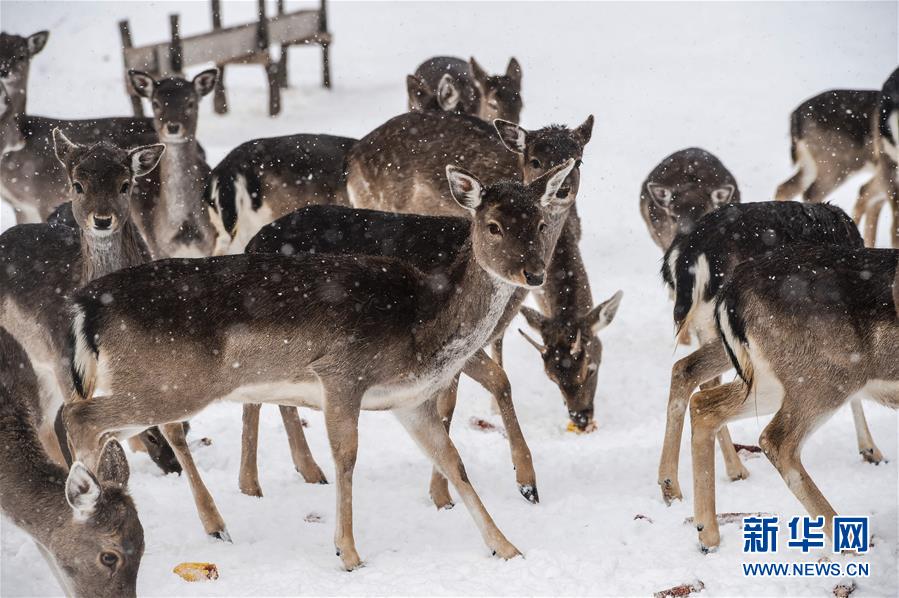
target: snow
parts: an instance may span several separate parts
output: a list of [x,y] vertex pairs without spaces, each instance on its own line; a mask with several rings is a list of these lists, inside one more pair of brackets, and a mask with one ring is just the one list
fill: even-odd
[[[767,200],[790,174],[788,114],[803,99],[831,87],[877,88],[897,63],[897,5],[893,3],[472,3],[331,3],[333,91],[320,89],[317,49],[291,50],[291,82],[280,118],[268,119],[263,73],[257,65],[227,69],[231,114],[219,118],[204,99],[198,134],[212,164],[247,138],[303,132],[361,136],[405,108],[404,76],[433,54],[474,55],[489,71],[502,71],[513,53],[523,65],[524,126],[534,128],[553,122],[580,123],[591,112],[598,118],[585,158],[578,204],[584,227],[582,247],[597,303],[622,288],[626,294],[616,320],[601,334],[605,347],[596,405],[598,430],[586,436],[565,432],[566,414],[558,389],[544,376],[537,353],[517,334],[506,335],[506,359],[518,412],[535,460],[541,503],[532,507],[517,494],[505,438],[468,425],[473,416],[499,424],[481,387],[463,382],[452,434],[475,487],[500,528],[526,556],[507,563],[491,557],[463,505],[437,513],[426,496],[430,465],[390,413],[364,413],[360,425],[360,447],[354,485],[356,541],[366,567],[348,574],[333,551],[334,485],[306,485],[292,469],[286,438],[274,407],[263,408],[259,469],[265,498],[250,498],[237,491],[241,408],[234,404],[216,405],[192,420],[191,438],[212,437],[213,445],[195,450],[198,465],[229,527],[234,544],[212,541],[202,532],[185,479],[162,476],[145,455],[131,455],[131,486],[145,531],[146,548],[138,584],[138,594],[152,596],[335,594],[531,595],[560,594],[642,595],[699,579],[706,585],[702,596],[829,595],[836,578],[743,578],[742,535],[737,524],[723,525],[721,550],[708,556],[698,552],[696,531],[683,520],[692,515],[689,443],[682,444],[680,479],[686,500],[666,508],[656,484],[670,366],[675,355],[670,302],[657,273],[661,258],[638,213],[639,184],[658,161],[673,151],[696,144],[713,152],[733,171],[746,201]],[[184,35],[209,28],[208,3],[2,2],[2,30],[26,34],[46,27],[52,32],[45,50],[33,62],[28,106],[35,114],[80,117],[126,114],[116,20],[129,17],[136,44],[166,37],[168,12],[180,12]],[[865,559],[783,551],[768,560],[870,562],[872,576],[856,580],[859,596],[896,595],[899,550],[897,413],[867,402],[865,408],[874,438],[891,462],[875,467],[860,461],[848,406],[810,438],[804,450],[806,468],[840,514],[871,516],[875,547]],[[727,482],[718,456],[718,511],[774,512],[784,519],[806,513],[764,457],[746,459],[750,479]],[[30,539],[3,520],[0,594],[7,596],[54,595],[60,592]],[[222,576],[215,582],[188,584],[170,571],[181,561],[214,561]],[[308,441],[328,477],[334,476],[320,413],[306,412]],[[735,442],[755,443],[767,420],[759,417],[730,426]],[[251,19],[255,3],[223,3],[225,24]],[[863,179],[857,176],[835,194],[838,205],[849,208]],[[2,206],[2,229],[11,225],[9,206]]]

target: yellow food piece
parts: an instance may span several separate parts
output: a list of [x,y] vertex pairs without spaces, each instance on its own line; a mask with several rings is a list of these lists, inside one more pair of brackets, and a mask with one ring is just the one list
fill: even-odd
[[596,421],[591,421],[588,425],[585,430],[580,430],[574,423],[569,421],[567,425],[567,432],[573,432],[579,434],[584,434],[591,433],[597,429]]
[[178,565],[172,571],[188,582],[204,581],[209,580],[214,580],[219,578],[219,573],[216,565],[212,563],[190,562],[186,562]]

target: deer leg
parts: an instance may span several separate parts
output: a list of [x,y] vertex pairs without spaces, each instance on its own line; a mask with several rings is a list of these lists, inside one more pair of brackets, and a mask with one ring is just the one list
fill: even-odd
[[211,495],[205,485],[194,462],[186,440],[183,423],[178,422],[160,425],[161,432],[171,446],[183,470],[187,473],[189,485],[193,495],[196,507],[202,523],[207,534],[217,539],[231,542],[231,537],[227,531],[223,520]]
[[250,496],[263,497],[258,476],[257,450],[258,446],[258,432],[261,404],[247,403],[242,406],[242,431],[241,456],[239,474],[239,488],[242,493]]
[[395,409],[394,413],[410,435],[434,464],[453,485],[477,525],[486,544],[494,553],[505,559],[513,558],[521,554],[505,537],[497,527],[468,480],[464,466],[458,453],[443,425],[437,410],[435,398],[431,398],[416,406],[403,409]]
[[283,423],[288,436],[292,459],[296,470],[303,477],[305,482],[316,484],[327,484],[327,480],[323,472],[315,461],[307,442],[297,407],[280,405],[279,408]]
[[504,369],[481,350],[466,363],[463,372],[479,383],[493,395],[498,405],[509,442],[519,491],[524,498],[534,504],[539,503],[539,496],[536,484],[536,478],[530,450],[524,438],[513,404],[510,384]]
[[859,452],[865,461],[876,465],[885,459],[875,444],[867,423],[862,404],[861,398],[855,396],[850,402],[854,421],[858,444]]
[[[429,494],[437,509],[451,509],[454,505],[448,486],[448,481],[440,472],[436,466],[432,471]],[[449,431],[457,399],[458,381],[457,375],[448,387],[438,394],[437,405],[437,410],[447,432]]]
[[749,478],[749,472],[743,464],[736,450],[728,429],[726,426],[722,426],[716,435],[721,452],[725,463],[725,467],[728,478],[732,481],[743,480]]
[[804,200],[811,203],[821,203],[834,190],[842,183],[846,175],[834,167],[823,166],[819,168],[815,180],[807,187],[803,193]]
[[362,562],[356,550],[353,529],[352,491],[354,470],[358,448],[358,421],[361,404],[361,393],[345,390],[339,387],[329,388],[325,385],[324,415],[326,427],[335,465],[337,508],[337,516],[334,541],[337,554],[341,559],[345,568],[349,571],[361,566]]
[[876,246],[876,238],[880,215],[886,198],[878,197],[868,201],[865,205],[863,235],[864,243],[866,247],[872,247]]
[[[490,342],[491,352],[491,356],[494,362],[502,368],[503,366],[503,346],[504,334],[502,334]],[[491,409],[494,414],[502,414],[502,409],[497,399],[497,395],[494,393],[491,403]]]
[[667,414],[666,428],[659,468],[658,482],[662,490],[662,496],[665,503],[670,505],[673,500],[683,498],[678,479],[678,468],[680,448],[685,414],[693,390],[702,383],[715,377],[729,369],[731,365],[724,348],[719,340],[705,344],[689,355],[677,361],[672,368]]

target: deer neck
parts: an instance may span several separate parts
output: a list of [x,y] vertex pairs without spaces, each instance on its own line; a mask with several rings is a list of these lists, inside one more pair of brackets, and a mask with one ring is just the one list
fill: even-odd
[[586,271],[581,255],[575,221],[569,218],[564,225],[548,268],[547,281],[540,293],[552,319],[571,320],[584,315],[592,308],[592,296]]
[[165,254],[189,255],[193,249],[195,254],[210,255],[214,238],[208,212],[202,200],[208,168],[205,162],[200,156],[198,144],[195,137],[191,137],[186,141],[179,143],[166,143],[166,149],[159,163],[160,193],[155,221],[156,239],[166,247],[174,249]]
[[150,261],[149,252],[135,225],[128,219],[119,230],[107,236],[97,237],[81,230],[82,286],[95,279],[118,270]]

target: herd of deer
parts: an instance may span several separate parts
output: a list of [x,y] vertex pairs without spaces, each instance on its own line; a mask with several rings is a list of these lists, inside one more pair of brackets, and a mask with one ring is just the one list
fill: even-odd
[[[409,109],[359,140],[325,135],[299,135],[247,141],[211,169],[196,136],[199,102],[216,86],[217,70],[203,71],[191,80],[130,72],[133,87],[152,104],[153,118],[52,119],[26,113],[29,62],[46,45],[47,31],[26,37],[4,34],[0,40],[2,197],[14,206],[19,223],[0,236],[0,497],[2,512],[34,538],[67,594],[82,596],[134,596],[144,534],[127,489],[129,468],[118,437],[147,452],[164,471],[185,471],[206,533],[229,541],[225,524],[193,461],[185,439],[187,420],[217,400],[244,403],[240,490],[261,497],[255,458],[260,404],[279,404],[296,469],[309,483],[327,483],[306,442],[296,407],[322,409],[335,465],[337,497],[335,546],[347,570],[360,565],[353,535],[352,495],[360,410],[391,410],[435,465],[429,492],[437,507],[451,507],[450,481],[494,554],[507,559],[521,554],[496,526],[471,485],[449,432],[461,372],[493,394],[507,432],[519,492],[534,504],[539,498],[530,452],[517,420],[502,357],[502,334],[519,311],[541,339],[524,336],[541,354],[547,375],[559,386],[573,426],[589,431],[602,345],[597,335],[615,317],[622,293],[594,306],[579,246],[581,224],[575,207],[584,150],[592,135],[593,116],[575,129],[554,125],[531,131],[520,127],[522,68],[513,57],[504,75],[488,75],[474,59],[432,58],[407,78]],[[899,290],[896,249],[867,249],[852,219],[821,200],[852,173],[869,164],[876,174],[862,189],[855,214],[873,245],[879,208],[888,200],[894,212],[893,245],[899,245],[899,121],[899,70],[877,91],[832,90],[803,103],[792,116],[793,157],[799,171],[776,191],[778,201],[802,193],[807,203],[784,201],[741,204],[736,180],[715,156],[693,147],[664,159],[641,185],[640,208],[654,242],[664,251],[662,275],[675,301],[674,322],[685,345],[695,336],[700,348],[673,365],[659,481],[665,502],[682,497],[676,473],[685,411],[691,411],[695,520],[703,550],[719,545],[714,496],[714,439],[718,437],[730,479],[747,478],[725,423],[751,414],[776,413],[760,438],[762,449],[812,516],[835,514],[802,465],[799,450],[808,434],[851,397],[860,449],[866,461],[883,459],[870,436],[857,393],[899,408]],[[723,385],[718,377],[733,366],[739,378]],[[540,310],[521,306],[529,292],[535,293]]]

